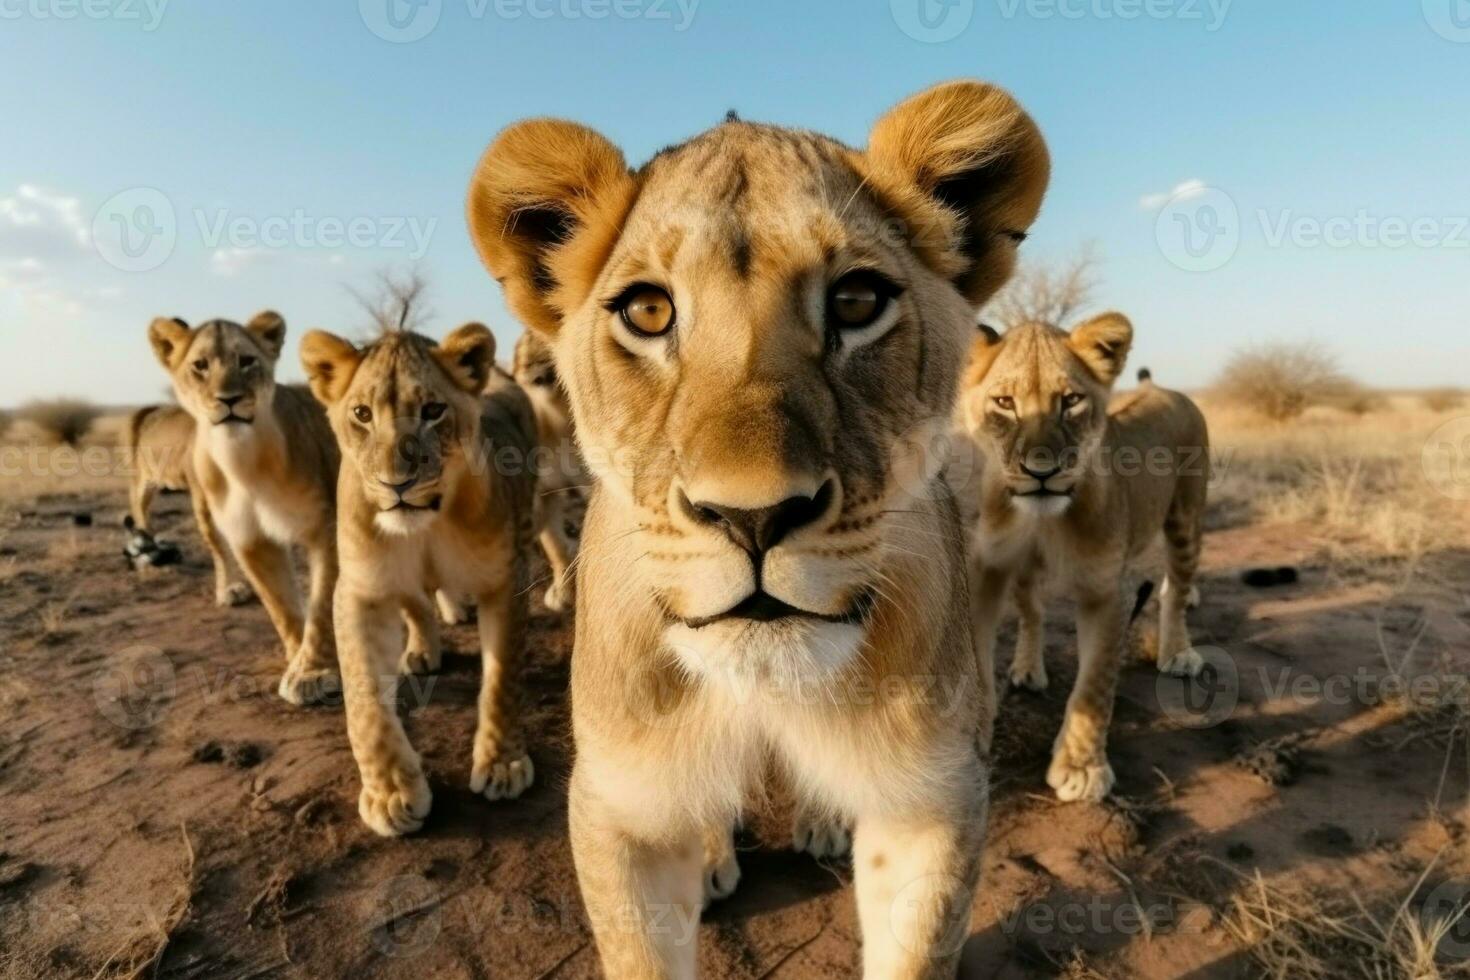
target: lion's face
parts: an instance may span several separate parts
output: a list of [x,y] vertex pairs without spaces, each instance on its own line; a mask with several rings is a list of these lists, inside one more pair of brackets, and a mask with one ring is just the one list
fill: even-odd
[[303,338],[301,357],[314,394],[325,406],[344,459],[344,477],[350,473],[360,482],[361,495],[376,511],[374,523],[388,533],[411,534],[426,529],[440,514],[446,493],[471,461],[467,453],[478,444],[481,390],[494,362],[494,341],[486,327],[472,323],[454,332],[441,344],[410,332],[390,333],[362,350],[328,332],[312,331]]
[[[989,108],[1006,118],[1008,160],[967,161],[974,168],[994,166],[1025,186],[1019,202],[987,186],[993,208],[959,215],[930,196],[902,158],[912,122],[900,109],[874,133],[875,149],[863,154],[814,134],[740,123],[722,125],[630,174],[607,141],[570,124],[528,123],[506,132],[487,154],[471,193],[471,219],[482,253],[520,314],[551,336],[585,456],[603,488],[637,513],[639,583],[666,616],[675,649],[723,650],[803,643],[822,666],[839,666],[856,652],[883,582],[887,549],[910,546],[912,501],[932,488],[912,477],[912,445],[947,418],[974,303],[1008,275],[1017,238],[1034,216],[1045,180],[1045,153],[1030,121],[1005,98]],[[944,109],[930,105],[910,109],[932,124],[944,128]],[[986,115],[985,109],[964,101],[963,113]]]
[[1093,464],[1107,426],[1107,409],[1111,388],[1125,362],[1132,336],[1131,324],[1119,314],[1107,314],[1079,326],[1070,334],[1046,325],[1032,324],[1015,327],[1003,336],[983,334],[975,342],[964,382],[963,406],[967,426],[984,448],[1013,506],[1022,511],[1042,516],[1056,516],[1069,509],[1080,480]]
[[151,323],[148,337],[157,357],[169,373],[178,402],[200,424],[226,434],[246,434],[252,429],[258,413],[271,405],[275,387],[274,370],[285,339],[285,321],[275,312],[263,312],[244,325],[217,318],[192,329],[183,320],[160,318]]

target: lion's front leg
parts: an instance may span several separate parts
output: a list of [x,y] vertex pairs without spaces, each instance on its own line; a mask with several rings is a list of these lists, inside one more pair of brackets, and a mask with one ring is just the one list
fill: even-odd
[[982,756],[988,756],[992,743],[997,707],[993,669],[996,638],[1010,580],[1009,570],[983,566],[976,562],[970,569],[970,611],[981,707],[981,716],[978,727],[977,744]]
[[977,778],[974,796],[951,815],[928,817],[859,817],[854,844],[854,870],[863,947],[863,976],[869,980],[951,980],[956,976],[961,951],[969,932],[971,903],[978,881],[986,818],[985,797]]
[[569,793],[569,834],[579,885],[605,974],[619,980],[684,980],[695,976],[699,919],[704,899],[703,873],[705,850],[699,833],[659,835],[656,845],[631,834],[621,826],[615,813],[588,788],[585,776],[574,770]]
[[482,648],[483,677],[479,700],[479,715],[474,744],[470,789],[492,800],[517,798],[534,782],[534,767],[527,752],[520,721],[520,670],[524,652],[527,605],[525,590],[509,583],[481,598],[478,607],[478,622]]
[[318,702],[336,693],[341,685],[334,637],[332,599],[337,579],[338,567],[334,532],[327,531],[321,540],[308,542],[308,557],[310,584],[306,615],[300,645],[291,657],[277,691],[283,699],[297,705]]
[[1078,674],[1055,745],[1047,779],[1061,801],[1101,801],[1111,791],[1115,777],[1106,756],[1107,738],[1120,668],[1127,610],[1121,595],[1105,587],[1099,594],[1079,596],[1077,612]]
[[397,836],[419,830],[430,809],[432,796],[418,756],[408,740],[396,712],[398,661],[402,639],[398,602],[371,599],[339,590],[336,612],[340,659],[345,687],[345,708],[349,739],[362,781],[358,810],[364,822],[380,836]]

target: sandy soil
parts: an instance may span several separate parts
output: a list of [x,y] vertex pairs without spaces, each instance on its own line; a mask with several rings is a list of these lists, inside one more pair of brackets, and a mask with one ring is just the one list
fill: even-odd
[[[425,831],[407,840],[378,840],[356,818],[357,778],[338,708],[291,709],[272,694],[280,656],[262,608],[215,609],[206,564],[181,497],[163,497],[161,525],[184,546],[186,564],[145,574],[128,571],[121,556],[122,480],[83,493],[4,490],[0,580],[0,976],[581,978],[598,975],[565,838],[564,793],[571,755],[566,698],[569,620],[538,611],[527,679],[538,783],[522,801],[491,805],[465,790],[478,670],[472,626],[448,632],[446,665],[408,709],[407,725],[424,756],[437,799]],[[962,972],[963,977],[1247,977],[1265,973],[1265,954],[1241,941],[1230,900],[1258,868],[1265,884],[1391,912],[1407,898],[1410,917],[1440,884],[1470,872],[1463,836],[1467,760],[1449,737],[1464,709],[1374,703],[1389,665],[1440,679],[1446,657],[1458,671],[1470,646],[1470,542],[1448,534],[1424,561],[1438,585],[1406,588],[1380,577],[1341,577],[1311,526],[1233,527],[1212,530],[1205,545],[1204,605],[1194,616],[1197,643],[1219,646],[1239,682],[1219,681],[1202,717],[1181,701],[1182,681],[1159,681],[1146,666],[1130,667],[1120,687],[1112,741],[1119,796],[1103,806],[1056,804],[1042,777],[1072,675],[1072,632],[1063,603],[1051,609],[1047,658],[1053,685],[1045,695],[1008,695],[1001,709],[992,829]],[[851,870],[795,855],[769,830],[743,834],[741,890],[708,912],[698,938],[704,977],[850,977],[857,967]],[[1246,567],[1296,565],[1300,582],[1263,591],[1239,582]],[[1362,678],[1314,696],[1316,680]],[[752,827],[781,827],[778,815],[752,821]],[[1234,690],[1239,699],[1228,715],[1218,705]]]

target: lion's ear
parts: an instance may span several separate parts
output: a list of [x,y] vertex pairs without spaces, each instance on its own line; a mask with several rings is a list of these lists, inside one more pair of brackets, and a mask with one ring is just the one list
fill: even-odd
[[584,299],[614,242],[632,197],[634,182],[620,150],[592,129],[564,121],[543,119],[520,122],[503,131],[485,152],[471,180],[467,206],[470,234],[484,264],[505,289],[508,307],[529,326],[548,334],[556,333],[565,312]]
[[160,317],[153,320],[150,324],[148,333],[150,344],[159,362],[167,369],[171,370],[178,358],[182,357],[188,346],[192,333],[191,329],[185,321],[179,318],[168,318]]
[[459,387],[472,394],[478,394],[483,391],[495,364],[496,341],[490,330],[481,323],[468,323],[449,334],[437,347],[434,352],[440,363]]
[[1121,374],[1131,347],[1133,332],[1131,322],[1120,313],[1110,311],[1078,325],[1069,335],[1068,346],[1084,363],[1095,377],[1105,384],[1111,385]]
[[973,338],[963,374],[961,386],[963,390],[967,390],[981,383],[988,373],[1001,350],[1005,338],[991,326],[980,324],[977,333]]
[[1017,245],[1037,216],[1050,178],[1050,157],[1038,126],[1009,94],[994,86],[974,81],[957,81],[938,85],[904,101],[881,118],[870,135],[869,148],[861,159],[871,184],[906,223],[914,245],[935,269],[950,279],[976,308],[1011,277]]
[[273,361],[278,360],[284,345],[286,333],[286,324],[282,316],[275,311],[267,310],[259,313],[246,324],[245,328],[262,347]]
[[363,355],[351,343],[333,334],[319,330],[311,330],[302,338],[300,349],[301,361],[313,394],[324,405],[331,406],[344,396],[361,361]]

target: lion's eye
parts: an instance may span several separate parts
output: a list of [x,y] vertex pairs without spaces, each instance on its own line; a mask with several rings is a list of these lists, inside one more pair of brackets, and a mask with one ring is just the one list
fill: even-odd
[[1064,395],[1061,403],[1064,410],[1069,410],[1074,408],[1081,404],[1085,399],[1084,395],[1073,392]]
[[423,405],[420,410],[420,415],[421,419],[427,422],[438,422],[444,415],[448,405],[443,403],[430,402]]
[[1005,411],[1010,412],[1015,410],[1015,403],[1013,398],[1009,396],[997,396],[992,399],[997,407]]
[[241,368],[248,369],[254,366],[257,362],[257,357],[250,355],[242,355],[239,359],[239,364]]
[[354,417],[358,422],[366,424],[372,421],[373,414],[370,408],[365,405],[358,405],[351,411]]
[[831,324],[840,329],[858,329],[871,325],[885,312],[896,291],[894,286],[873,272],[860,271],[847,274],[838,280],[831,288],[828,295],[828,314]]
[[209,364],[207,358],[201,358],[194,361],[192,366],[197,371],[202,373],[208,369]]
[[658,287],[649,285],[638,285],[627,291],[615,304],[624,324],[637,335],[645,337],[655,337],[665,335],[675,324],[675,308],[672,300],[666,291]]

